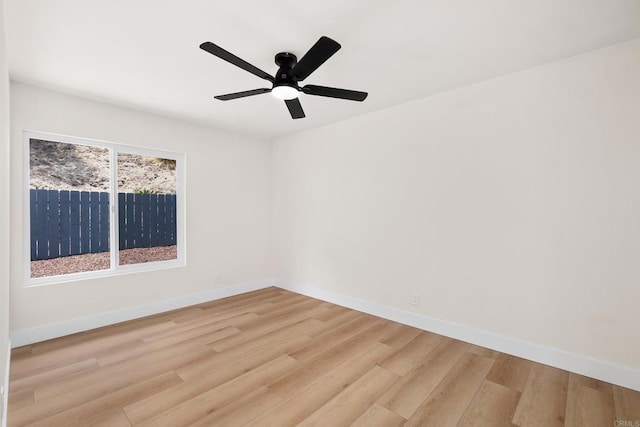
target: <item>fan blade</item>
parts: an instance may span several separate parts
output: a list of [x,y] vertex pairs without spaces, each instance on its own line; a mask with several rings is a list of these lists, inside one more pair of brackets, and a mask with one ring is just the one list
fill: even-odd
[[341,48],[341,45],[335,41],[323,35],[309,50],[295,66],[292,71],[291,75],[299,81],[303,80],[307,77]]
[[321,86],[311,85],[307,85],[302,87],[302,91],[306,94],[350,100],[357,101],[364,101],[367,97],[369,93],[358,91],[343,89]]
[[271,92],[271,89],[265,88],[257,89],[228,94],[215,96],[215,98],[219,100],[226,101],[246,97],[266,93]]
[[306,117],[298,98],[293,98],[295,99],[285,100],[285,102],[291,115],[292,119],[297,119]]
[[225,50],[211,42],[205,42],[200,45],[200,48],[222,59],[259,77],[274,83],[274,77]]

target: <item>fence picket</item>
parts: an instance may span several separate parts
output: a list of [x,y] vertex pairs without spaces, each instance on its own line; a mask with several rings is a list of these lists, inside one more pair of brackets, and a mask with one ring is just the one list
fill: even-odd
[[158,236],[158,194],[151,194],[149,200],[149,227],[150,239],[149,243],[150,247],[159,246],[161,242]]
[[81,246],[80,239],[81,227],[80,210],[81,212],[80,203],[80,192],[76,191],[71,191],[70,194],[70,255],[77,255],[82,253],[80,248]]
[[81,246],[80,253],[82,254],[86,253],[90,253],[90,231],[89,233],[90,225],[90,217],[89,213],[90,203],[90,198],[89,192],[83,190],[80,194],[80,248]]
[[66,256],[70,255],[71,251],[70,215],[70,191],[59,191],[59,225],[60,247],[60,256]]
[[38,202],[36,213],[36,222],[37,220],[36,231],[37,235],[35,239],[37,243],[38,249],[37,247],[38,256],[44,257],[48,257],[49,252],[48,249],[47,226],[48,219],[47,214],[48,194],[47,190],[36,190],[36,198]]
[[[176,218],[175,219],[176,205],[176,199],[175,195],[167,195],[168,202],[167,216],[169,225],[175,224]],[[167,230],[169,234],[167,241],[169,245],[176,245],[176,231],[175,227],[169,226],[168,225]]]
[[99,221],[100,225],[99,238],[99,243],[98,252],[105,252],[109,251],[109,239],[110,235],[109,222],[110,213],[109,208],[109,193],[104,192],[99,193],[99,204],[100,208]]
[[135,247],[142,247],[142,198],[143,194],[134,194],[134,216],[135,236],[134,243]]
[[139,194],[140,198],[139,206],[141,206],[141,222],[140,226],[141,234],[140,243],[140,247],[150,247],[150,232],[149,217],[150,215],[149,210],[150,198],[150,194]]
[[99,241],[100,237],[99,230],[100,225],[99,208],[99,192],[90,192],[90,253],[99,253]]
[[126,247],[126,235],[127,231],[126,224],[126,193],[118,193],[118,213],[119,235],[119,243],[118,247],[121,249]]
[[[31,213],[30,222],[30,230],[35,230],[37,226],[38,222],[37,203],[37,192],[33,190],[30,193],[30,209]],[[32,231],[30,234],[31,259],[37,259],[38,255],[38,242],[37,240],[38,234]]]
[[124,248],[122,247],[119,249],[124,249],[131,248],[135,247],[134,241],[135,235],[135,229],[133,221],[134,217],[134,194],[130,193],[126,193],[126,215],[127,225],[126,240],[127,244]]
[[166,236],[166,195],[163,194],[158,196],[158,234],[159,244],[163,245],[167,241]]
[[59,192],[48,192],[47,216],[48,216],[47,228],[49,256],[53,258],[60,256],[59,243]]

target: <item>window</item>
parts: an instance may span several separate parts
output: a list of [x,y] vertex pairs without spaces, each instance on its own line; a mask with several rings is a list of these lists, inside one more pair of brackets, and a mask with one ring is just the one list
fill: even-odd
[[28,284],[41,284],[184,265],[184,232],[182,190],[184,170],[182,154],[71,137],[25,131],[26,159],[26,178],[25,210],[27,219],[25,229],[25,270]]

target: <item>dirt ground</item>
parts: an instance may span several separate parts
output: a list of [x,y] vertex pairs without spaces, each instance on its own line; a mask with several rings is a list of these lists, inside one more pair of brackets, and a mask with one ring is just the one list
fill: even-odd
[[[95,254],[87,254],[63,257],[47,260],[31,261],[31,277],[34,278],[52,276],[73,273],[108,269],[110,265],[109,251]],[[125,265],[175,259],[177,258],[177,246],[169,246],[161,247],[128,249],[119,251],[120,265]]]
[[[109,153],[107,149],[96,147],[39,140],[32,140],[30,144],[30,188],[58,190],[99,191],[109,191],[110,185]],[[118,176],[117,191],[127,193],[145,190],[160,194],[176,194],[176,176],[175,163],[165,159],[131,154],[119,153],[117,162]]]

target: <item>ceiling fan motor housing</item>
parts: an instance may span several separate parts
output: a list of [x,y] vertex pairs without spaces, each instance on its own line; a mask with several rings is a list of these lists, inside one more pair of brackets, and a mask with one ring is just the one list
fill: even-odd
[[275,76],[275,80],[273,86],[274,88],[280,86],[289,86],[299,90],[297,78],[291,74],[291,71],[297,63],[297,57],[292,53],[286,52],[282,52],[275,55],[275,62],[279,67],[278,71]]

